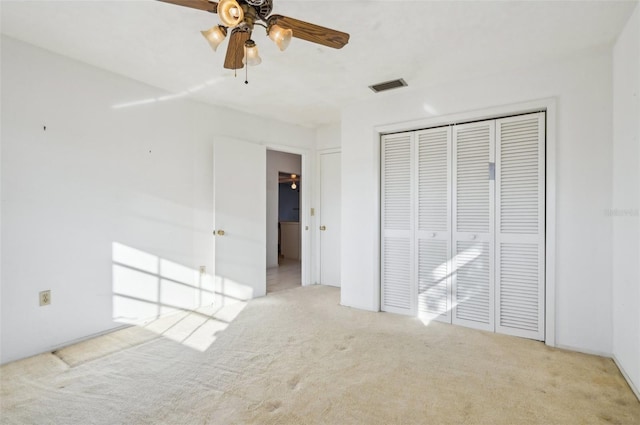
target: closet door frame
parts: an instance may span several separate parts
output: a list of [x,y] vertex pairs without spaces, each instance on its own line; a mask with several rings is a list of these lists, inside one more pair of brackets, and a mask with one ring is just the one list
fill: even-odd
[[456,123],[493,119],[514,115],[545,111],[546,115],[546,129],[545,140],[546,144],[545,217],[545,344],[552,347],[556,347],[556,281],[555,277],[556,269],[556,220],[557,190],[556,186],[557,152],[556,132],[557,124],[557,98],[547,98],[491,107],[478,110],[437,116],[408,121],[400,120],[394,123],[380,124],[374,123],[371,137],[372,149],[374,156],[373,176],[377,189],[376,210],[375,215],[378,225],[373,231],[377,233],[374,240],[378,241],[378,246],[371,251],[371,261],[374,267],[374,280],[372,284],[373,295],[379,310],[381,305],[381,200],[381,137],[386,134],[413,131]]

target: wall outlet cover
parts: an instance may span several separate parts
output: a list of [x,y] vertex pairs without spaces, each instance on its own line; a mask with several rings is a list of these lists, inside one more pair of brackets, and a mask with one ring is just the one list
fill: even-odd
[[44,290],[46,291],[41,291],[39,294],[39,305],[42,306],[50,305],[51,303],[51,290]]

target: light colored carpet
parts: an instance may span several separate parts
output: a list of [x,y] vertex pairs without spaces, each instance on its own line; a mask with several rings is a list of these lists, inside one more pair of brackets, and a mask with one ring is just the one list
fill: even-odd
[[[203,352],[145,329],[126,330],[56,352],[2,366],[2,424],[451,424],[640,424],[640,404],[610,359],[551,349],[538,342],[436,323],[426,326],[417,319],[390,314],[364,312],[339,306],[339,289],[317,286],[281,291],[250,302],[225,329],[218,328],[215,341]],[[109,337],[118,351],[109,352]]]

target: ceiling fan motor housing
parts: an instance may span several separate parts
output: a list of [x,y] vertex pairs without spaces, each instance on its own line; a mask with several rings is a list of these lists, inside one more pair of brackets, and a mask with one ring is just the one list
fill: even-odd
[[244,0],[244,2],[256,8],[257,13],[260,18],[266,19],[271,12],[273,8],[273,0]]

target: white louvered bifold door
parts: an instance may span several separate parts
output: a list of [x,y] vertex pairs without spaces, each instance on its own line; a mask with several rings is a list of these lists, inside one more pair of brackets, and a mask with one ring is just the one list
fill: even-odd
[[414,201],[413,176],[414,170],[413,166],[414,132],[382,136],[381,144],[381,234],[381,307],[383,311],[406,314],[415,314],[415,307],[416,292],[413,268],[414,246],[413,209]]
[[453,221],[452,250],[453,323],[485,330],[494,330],[494,223],[494,182],[490,180],[490,163],[494,163],[494,143],[495,121],[490,121],[453,126]]
[[496,121],[496,258],[496,331],[503,333],[540,340],[544,340],[544,317],[545,205],[545,127],[544,112],[501,119]]
[[418,297],[417,302],[418,314],[425,318],[451,322],[451,287],[450,280],[451,234],[450,230],[451,212],[450,206],[451,202],[451,127],[443,127],[416,132],[416,179],[417,183],[416,222],[416,270]]

